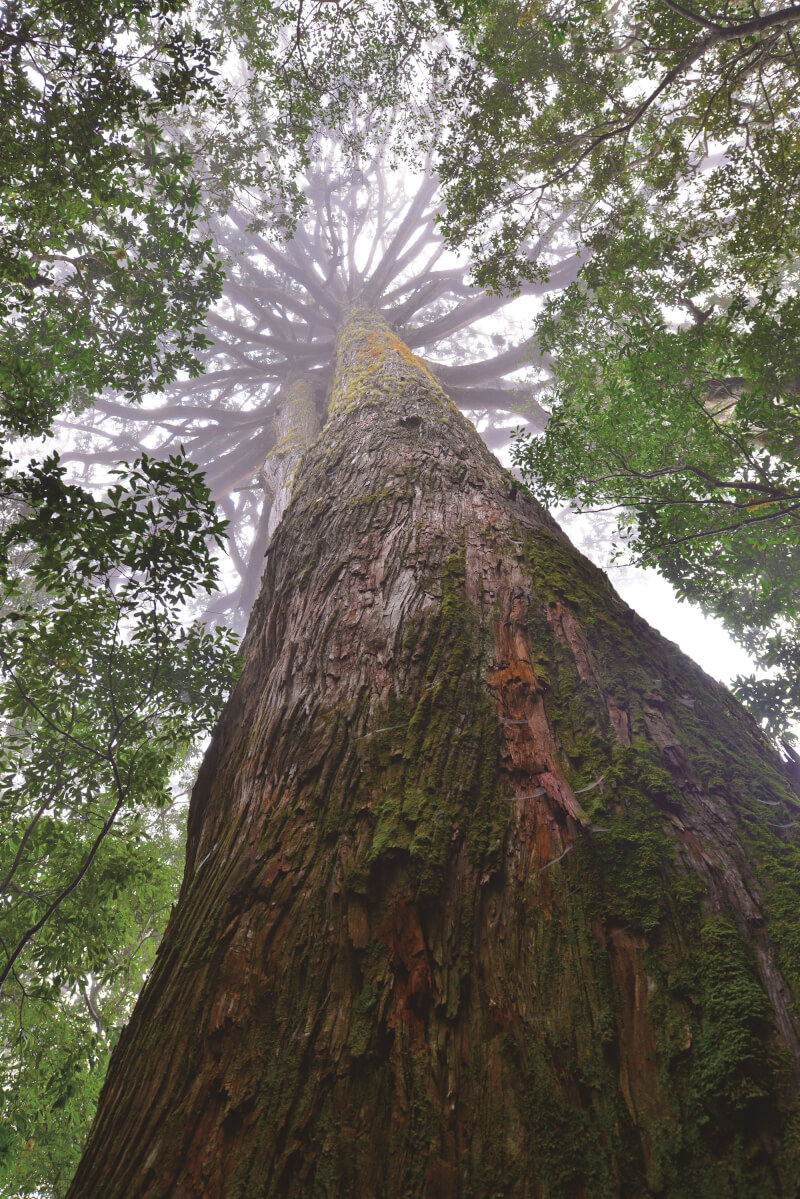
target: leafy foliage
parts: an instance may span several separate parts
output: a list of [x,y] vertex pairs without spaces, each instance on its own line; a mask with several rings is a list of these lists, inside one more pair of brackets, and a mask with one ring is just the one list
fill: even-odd
[[0,153],[0,431],[30,435],[47,430],[55,413],[66,406],[83,405],[107,386],[133,399],[175,377],[178,370],[196,371],[194,353],[206,343],[198,327],[222,280],[208,240],[197,235],[199,188],[190,175],[191,160],[185,150],[162,139],[155,121],[191,98],[195,105],[213,101],[209,42],[180,21],[185,0],[79,0],[12,0],[0,15],[0,100],[7,130]]
[[453,126],[440,151],[439,166],[447,203],[444,228],[453,245],[470,241],[481,264],[479,275],[489,285],[512,284],[532,269],[523,240],[564,212],[586,248],[608,251],[619,236],[635,236],[648,217],[655,230],[669,225],[688,253],[673,282],[689,301],[704,279],[692,272],[727,265],[725,283],[760,281],[788,264],[797,233],[797,180],[800,161],[796,124],[800,63],[794,37],[800,11],[773,3],[705,2],[689,8],[671,0],[635,0],[628,4],[506,0],[499,4],[465,0],[457,7],[467,52],[449,87]]
[[442,228],[452,242],[469,239],[480,260],[478,275],[489,286],[513,285],[537,268],[522,251],[524,239],[562,220],[571,229],[585,261],[579,279],[548,305],[539,326],[540,341],[553,356],[552,417],[542,445],[518,443],[517,461],[543,499],[620,508],[620,526],[639,560],[657,565],[682,594],[720,616],[774,677],[740,682],[738,690],[774,734],[800,715],[797,628],[798,397],[800,146],[797,137],[800,65],[795,33],[800,11],[774,4],[652,2],[568,4],[508,2],[501,5],[465,4],[459,9],[473,59],[450,94],[463,102],[457,136],[443,150],[442,171],[448,208]]
[[391,137],[397,154],[416,166],[424,159],[438,125],[438,92],[431,81],[449,64],[446,49],[437,39],[442,27],[436,7],[427,0],[343,0],[204,0],[199,9],[200,20],[213,32],[228,55],[228,65],[237,85],[226,91],[215,127],[195,125],[195,150],[206,164],[212,193],[246,208],[249,197],[270,197],[268,208],[256,222],[259,228],[291,230],[305,202],[300,175],[324,153],[324,142],[334,133],[351,165],[360,165]]
[[568,499],[581,507],[616,506],[623,542],[618,555],[633,553],[641,563],[655,563],[682,595],[720,616],[769,673],[763,679],[739,679],[736,690],[775,736],[800,715],[800,644],[796,635],[800,603],[800,476],[797,468],[800,412],[795,381],[800,375],[797,347],[798,297],[777,294],[771,303],[727,312],[725,319],[670,329],[656,307],[656,296],[605,287],[593,262],[587,269],[589,282],[597,281],[596,303],[588,312],[578,291],[544,321],[541,333],[559,362],[553,414],[541,441],[519,440],[514,448],[517,461],[545,503]]
[[199,582],[208,592],[217,580],[207,541],[220,543],[224,531],[198,469],[177,454],[163,463],[144,456],[124,470],[102,500],[64,481],[64,468],[54,456],[5,481],[4,498],[14,515],[2,534],[2,578],[7,600],[0,625],[1,699],[6,726],[0,766],[0,822],[6,833],[0,856],[0,903],[3,915],[0,1018],[3,1039],[2,1086],[8,1124],[5,1167],[16,1185],[66,1180],[86,1129],[111,1043],[148,966],[178,880],[180,837],[166,816],[173,801],[169,778],[182,764],[193,741],[212,727],[233,676],[233,639],[223,630],[213,633],[181,621],[181,606]]
[[[24,974],[22,984],[12,989],[3,1005],[2,1024],[6,1050],[2,1068],[4,1122],[0,1131],[0,1194],[62,1196],[66,1191],[96,1107],[109,1056],[152,962],[175,895],[183,863],[184,808],[178,802],[136,821],[131,817],[121,823],[106,870],[123,868],[120,893],[106,914],[111,955],[103,964],[102,977],[95,977],[87,967],[85,985],[58,987]],[[73,919],[80,923],[85,909],[109,898],[89,888]],[[123,835],[131,850],[123,856]]]

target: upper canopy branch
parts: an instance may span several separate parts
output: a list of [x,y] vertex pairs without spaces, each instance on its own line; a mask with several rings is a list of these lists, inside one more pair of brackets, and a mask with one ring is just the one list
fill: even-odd
[[[668,70],[644,98],[606,128],[594,128],[577,137],[573,143],[575,149],[583,142],[583,147],[577,157],[560,171],[556,171],[545,181],[525,190],[531,193],[548,191],[553,185],[566,180],[575,169],[587,160],[605,143],[618,137],[627,138],[658,100],[677,81],[687,75],[691,67],[719,46],[736,41],[743,41],[770,32],[786,33],[800,22],[800,6],[790,6],[783,9],[726,26],[710,25],[702,19],[692,18],[709,29],[708,34],[690,45],[672,68]],[[676,4],[660,1],[687,18],[689,13]],[[743,53],[751,54],[759,50],[760,42],[743,48]],[[569,152],[566,148],[562,157],[566,157]]]

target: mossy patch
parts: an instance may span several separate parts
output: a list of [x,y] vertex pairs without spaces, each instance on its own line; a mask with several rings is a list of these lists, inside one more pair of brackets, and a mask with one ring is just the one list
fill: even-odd
[[503,813],[497,813],[496,795],[499,765],[499,728],[496,711],[481,682],[481,631],[465,595],[465,559],[462,552],[449,557],[443,564],[439,578],[441,596],[438,616],[424,628],[412,624],[404,642],[404,654],[416,653],[426,662],[413,700],[394,699],[385,718],[391,731],[371,738],[363,753],[378,777],[379,795],[373,808],[374,826],[367,860],[372,863],[391,851],[407,852],[417,871],[420,897],[437,893],[455,840],[464,841],[471,860],[484,862],[487,869],[500,861]]
[[740,1111],[774,1094],[774,1080],[770,1078],[765,1047],[773,1028],[770,1005],[758,980],[754,965],[747,955],[741,936],[729,921],[715,917],[706,923],[700,932],[700,976],[703,1028],[698,1047],[701,1093],[712,1103],[724,1103],[732,1112]]

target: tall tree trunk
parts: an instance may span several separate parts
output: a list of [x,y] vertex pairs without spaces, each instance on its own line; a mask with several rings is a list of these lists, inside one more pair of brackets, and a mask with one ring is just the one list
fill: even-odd
[[800,986],[798,797],[757,727],[731,697],[621,602],[602,574],[576,552],[545,512],[520,493],[423,364],[370,313],[354,309],[341,332],[329,424],[299,468],[290,505],[270,547],[264,583],[246,638],[244,669],[199,776],[191,803],[186,878],[153,972],[117,1050],[71,1199],[259,1199],[271,1197],[602,1199],[607,1196],[767,1197],[796,1195],[798,1027],[791,1000]]

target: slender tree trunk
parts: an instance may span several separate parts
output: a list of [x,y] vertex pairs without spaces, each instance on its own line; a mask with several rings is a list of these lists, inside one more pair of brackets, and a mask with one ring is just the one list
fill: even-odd
[[312,384],[307,378],[300,378],[288,381],[281,398],[274,423],[275,433],[275,445],[268,455],[261,469],[261,475],[267,492],[271,500],[268,522],[268,532],[270,541],[289,503],[294,477],[305,452],[318,435],[320,428]]
[[298,469],[290,505],[270,547],[264,583],[246,638],[244,670],[204,763],[192,798],[185,882],[150,979],[118,1047],[71,1199],[261,1199],[267,1197],[602,1199],[607,1196],[742,1199],[796,1195],[798,1034],[792,999],[799,985],[798,797],[757,727],[728,694],[631,611],[537,505],[520,493],[423,364],[371,314],[354,309],[341,332],[329,423]]

